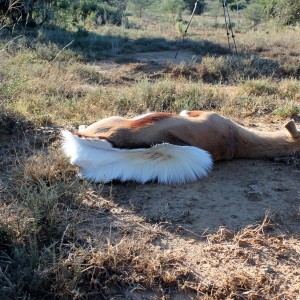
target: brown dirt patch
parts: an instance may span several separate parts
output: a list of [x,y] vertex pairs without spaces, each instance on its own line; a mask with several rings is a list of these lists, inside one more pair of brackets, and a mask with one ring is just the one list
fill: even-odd
[[[87,216],[84,212],[85,224],[82,228],[90,236],[92,227],[94,232],[103,232],[119,238],[125,235],[149,237],[152,241],[149,249],[154,245],[157,249],[152,251],[177,259],[182,268],[192,276],[176,289],[155,291],[150,292],[147,288],[128,288],[124,294],[130,293],[129,299],[160,299],[165,293],[173,299],[296,299],[299,294],[300,246],[299,240],[300,220],[299,210],[300,204],[300,194],[298,190],[298,183],[300,170],[294,166],[265,160],[235,160],[235,161],[216,163],[214,169],[208,177],[199,181],[182,185],[166,186],[153,183],[142,185],[134,183],[116,184],[109,186],[99,186],[91,190],[90,199],[84,204],[90,209]],[[97,207],[104,207],[110,212],[99,215]]]
[[[181,50],[175,59],[176,51],[171,51],[149,52],[126,55],[110,60],[105,60],[93,63],[94,69],[105,77],[104,83],[121,84],[132,82],[145,77],[146,74],[149,79],[156,79],[161,77],[170,72],[174,77],[178,72],[176,67],[182,63],[191,63],[200,58],[191,51]],[[180,75],[184,75],[181,70]]]

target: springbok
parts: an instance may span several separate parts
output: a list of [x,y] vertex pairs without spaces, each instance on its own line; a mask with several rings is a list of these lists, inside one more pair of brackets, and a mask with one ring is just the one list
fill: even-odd
[[252,130],[239,125],[227,118],[213,112],[199,111],[184,111],[179,114],[167,113],[150,113],[131,119],[116,116],[101,120],[85,128],[81,126],[78,132],[72,133],[68,131],[63,131],[63,150],[70,159],[71,163],[81,168],[81,177],[97,182],[107,183],[114,179],[122,181],[134,180],[143,183],[157,179],[158,183],[171,184],[192,181],[207,175],[212,168],[213,161],[228,160],[236,158],[271,158],[292,154],[300,150],[300,133],[297,129],[294,121],[290,120],[285,126],[286,130],[271,132]]

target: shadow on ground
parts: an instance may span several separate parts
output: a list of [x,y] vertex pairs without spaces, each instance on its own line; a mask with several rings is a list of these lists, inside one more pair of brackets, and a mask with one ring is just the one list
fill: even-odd
[[[105,186],[101,194],[104,199],[110,199],[119,206],[123,208],[126,215],[138,216],[153,224],[166,224],[173,230],[184,235],[191,234],[199,237],[208,232],[215,232],[220,226],[224,226],[231,230],[237,231],[249,225],[262,222],[266,214],[270,213],[274,230],[290,233],[297,233],[300,229],[299,215],[300,195],[297,186],[297,182],[300,170],[293,166],[276,163],[272,161],[237,160],[233,161],[217,163],[212,173],[206,178],[193,183],[173,186],[165,186],[153,183],[142,185],[133,183],[117,184],[110,186]],[[118,216],[123,219],[122,213]]]
[[[43,60],[50,61],[64,61],[77,60],[96,65],[108,62],[121,66],[136,63],[144,64],[141,66],[137,66],[137,70],[131,70],[148,75],[155,72],[173,73],[174,76],[191,78],[208,82],[220,82],[235,81],[238,77],[251,79],[269,76],[276,78],[295,76],[300,75],[300,68],[288,68],[284,66],[285,61],[281,62],[272,58],[261,57],[254,53],[240,51],[238,55],[231,53],[226,44],[216,43],[206,40],[194,40],[187,38],[182,42],[161,37],[152,37],[131,38],[125,35],[114,35],[108,32],[101,34],[95,32],[83,31],[74,32],[63,30],[59,28],[43,29],[27,31],[11,35],[4,31],[0,32],[0,37],[8,51],[21,51],[24,47],[34,51],[37,56]],[[186,63],[188,67],[183,66],[173,70],[174,65],[182,63]],[[202,66],[202,60],[206,57],[211,57],[211,61],[205,62]],[[223,57],[223,61],[213,62],[217,57]],[[177,50],[179,50],[177,57],[175,58]]]
[[[70,50],[86,61],[91,61],[109,58],[117,58],[122,62],[122,55],[144,52],[174,51],[174,57],[178,47],[183,50],[190,50],[200,55],[222,55],[231,53],[227,47],[207,40],[195,41],[190,39],[186,39],[178,44],[178,40],[172,40],[161,37],[157,37],[150,38],[146,37],[136,38],[131,38],[125,35],[114,35],[109,33],[103,34],[99,34],[95,32],[87,31],[83,31],[74,32],[63,30],[58,27],[50,29],[41,29],[18,32],[12,35],[7,31],[0,31],[0,39],[7,40],[10,44],[6,46],[17,48],[18,45],[26,46],[32,49],[36,49],[42,45],[48,46],[52,44],[56,45],[59,49]],[[128,61],[125,58],[125,63]]]

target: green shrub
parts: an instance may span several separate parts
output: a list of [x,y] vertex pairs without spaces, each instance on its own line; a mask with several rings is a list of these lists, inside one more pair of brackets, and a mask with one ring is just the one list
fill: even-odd
[[244,83],[243,87],[245,91],[248,95],[260,96],[267,95],[275,95],[279,93],[279,90],[277,86],[273,83],[269,81],[263,80],[248,80]]
[[273,1],[267,0],[259,0],[259,3],[261,7],[265,13],[268,18],[271,19],[275,18],[279,20],[282,24],[289,25],[293,25],[299,22],[300,20],[300,4],[299,0],[271,0]]
[[86,29],[85,28],[84,26],[80,25],[77,26],[77,32],[76,30],[75,37],[78,38],[83,38],[88,37],[89,33],[90,32]]
[[245,80],[250,79],[254,79],[268,77],[273,77],[278,78],[282,77],[283,73],[283,69],[281,64],[277,61],[270,59],[261,58],[257,56],[251,55],[249,56],[224,56],[216,57],[208,56],[204,57],[197,67],[200,78],[207,82],[236,82]]
[[245,9],[247,6],[248,5],[244,2],[240,2],[236,1],[236,2],[231,3],[230,2],[228,6],[230,10],[235,11],[236,9],[236,11]]
[[296,103],[286,103],[286,104],[274,110],[274,114],[279,116],[283,118],[292,117],[298,116],[300,113],[300,106],[295,104]]

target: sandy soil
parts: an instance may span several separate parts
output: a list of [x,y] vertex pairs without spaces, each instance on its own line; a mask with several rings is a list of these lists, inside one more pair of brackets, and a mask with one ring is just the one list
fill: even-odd
[[213,232],[221,226],[225,226],[229,229],[237,231],[250,224],[262,221],[267,211],[274,216],[281,229],[288,233],[300,233],[299,212],[300,201],[299,180],[300,170],[290,166],[268,161],[236,160],[227,162],[216,163],[214,169],[208,177],[193,183],[173,186],[164,186],[155,184],[137,185],[133,183],[114,186],[112,192],[113,198],[116,202],[153,222],[171,222],[185,230],[201,235],[208,230]]

